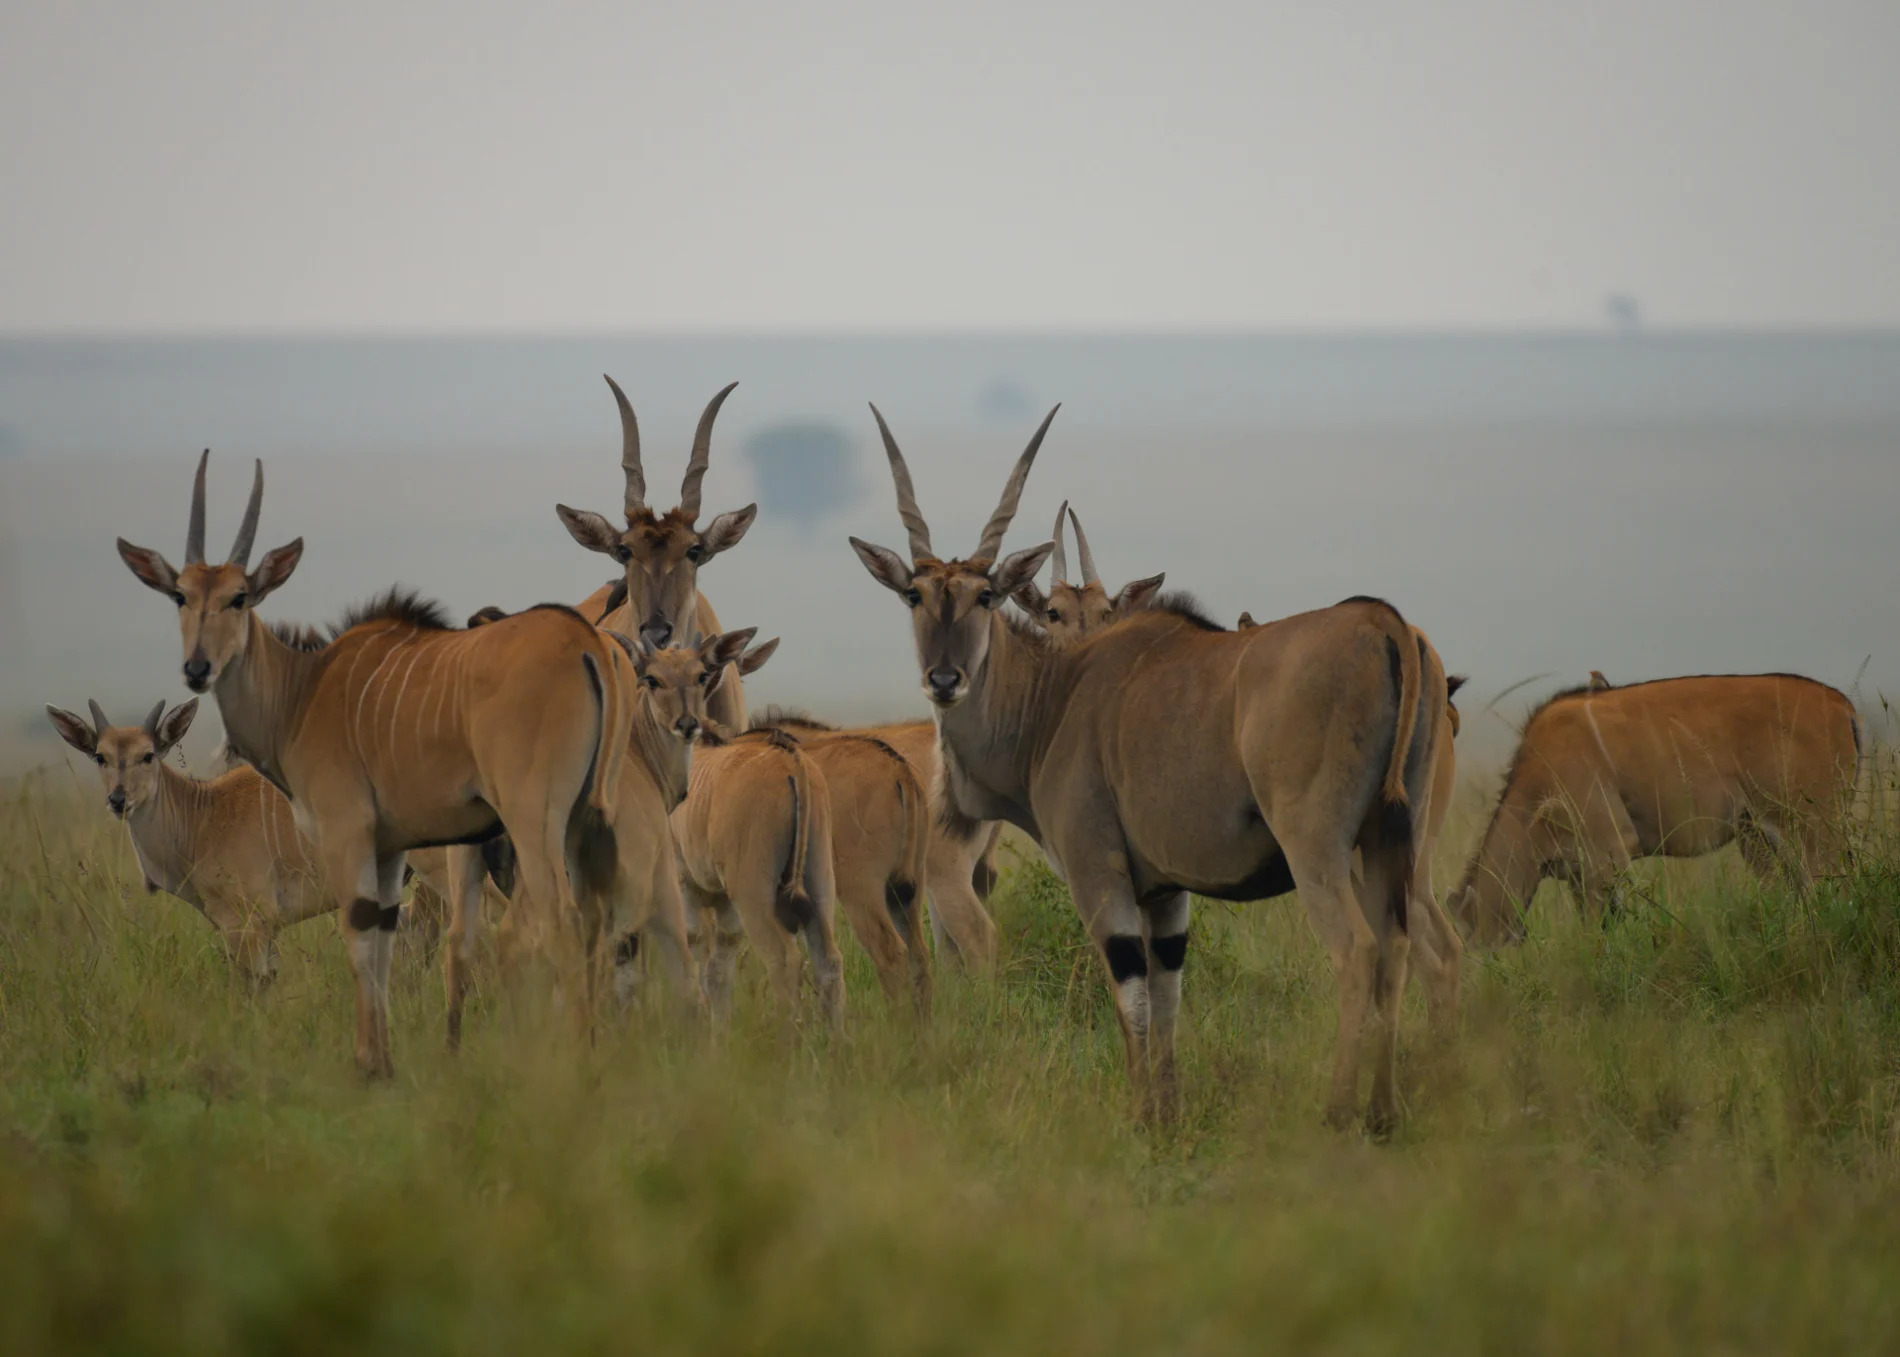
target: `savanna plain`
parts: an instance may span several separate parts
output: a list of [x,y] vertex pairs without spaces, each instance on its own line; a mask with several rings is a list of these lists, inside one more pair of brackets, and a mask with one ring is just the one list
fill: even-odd
[[[851,1011],[843,1033],[784,1029],[750,960],[731,1034],[718,1049],[678,1025],[657,993],[583,1046],[567,1026],[486,987],[459,1055],[443,1050],[440,973],[420,947],[399,948],[393,1001],[398,1077],[365,1087],[350,1064],[350,981],[334,925],[320,919],[283,935],[277,984],[258,1001],[231,975],[213,934],[185,904],[143,892],[130,846],[91,788],[60,769],[9,783],[0,794],[0,1352],[709,1352],[1900,1351],[1900,848],[1891,757],[1872,776],[1854,869],[1803,898],[1753,881],[1733,855],[1643,870],[1627,911],[1603,927],[1580,921],[1565,890],[1546,884],[1523,946],[1468,957],[1460,1040],[1434,1045],[1412,994],[1402,1052],[1403,1123],[1387,1144],[1322,1129],[1319,1117],[1337,1009],[1328,962],[1295,902],[1196,906],[1182,1017],[1183,1111],[1177,1126],[1144,1129],[1129,1117],[1119,1033],[1100,969],[1061,886],[1027,845],[1010,848],[992,905],[1003,936],[997,977],[981,982],[940,966],[936,1012],[922,1026],[887,1015],[867,960],[847,939]],[[1497,784],[1481,771],[1463,785],[1434,869],[1441,892],[1458,878]]]

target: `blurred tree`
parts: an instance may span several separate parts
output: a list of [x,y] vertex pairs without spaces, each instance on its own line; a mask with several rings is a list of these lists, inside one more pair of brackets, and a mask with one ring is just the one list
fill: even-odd
[[770,521],[790,521],[806,529],[838,510],[855,502],[863,491],[851,438],[838,426],[824,421],[788,421],[761,430],[747,440],[742,451],[751,468],[762,510]]

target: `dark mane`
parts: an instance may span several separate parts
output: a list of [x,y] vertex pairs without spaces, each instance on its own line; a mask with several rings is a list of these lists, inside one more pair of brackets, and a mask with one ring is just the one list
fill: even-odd
[[626,577],[623,573],[607,583],[611,584],[611,590],[603,605],[599,620],[604,618],[622,606],[626,601],[629,593]]
[[291,622],[273,622],[268,625],[270,632],[281,642],[293,650],[308,652],[320,651],[327,647],[330,639],[317,628]]
[[796,738],[785,730],[774,727],[759,727],[753,726],[733,737],[726,743],[736,744],[741,742],[764,743],[779,750],[797,753],[801,747]]
[[819,731],[836,731],[836,727],[820,721],[800,710],[771,704],[752,716],[747,726],[748,732],[773,727],[782,727]]
[[385,593],[348,609],[330,629],[332,640],[357,626],[377,621],[389,620],[427,631],[446,631],[454,629],[441,605],[423,597],[414,589],[396,585]]
[[1175,590],[1159,594],[1147,610],[1166,613],[1182,618],[1203,631],[1224,632],[1229,629],[1213,620],[1196,598],[1188,592]]

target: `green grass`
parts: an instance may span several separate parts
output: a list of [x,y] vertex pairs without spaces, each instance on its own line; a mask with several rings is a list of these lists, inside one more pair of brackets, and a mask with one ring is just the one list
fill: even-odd
[[[399,953],[394,1000],[398,1079],[366,1088],[351,1073],[348,973],[331,924],[317,921],[285,937],[277,989],[259,1004],[230,979],[208,928],[184,904],[140,891],[128,845],[92,799],[22,783],[0,803],[0,1351],[935,1352],[1882,1351],[1900,1341],[1900,856],[1882,853],[1804,902],[1755,887],[1725,858],[1647,874],[1653,900],[1604,932],[1579,925],[1562,893],[1547,887],[1525,947],[1471,961],[1459,1049],[1429,1050],[1415,996],[1404,1057],[1405,1125],[1383,1146],[1319,1127],[1335,996],[1323,955],[1295,905],[1203,906],[1196,917],[1183,1026],[1184,1119],[1174,1131],[1147,1133],[1128,1122],[1116,1022],[1063,890],[1038,863],[1014,866],[994,902],[1005,946],[996,984],[942,977],[936,1021],[923,1033],[887,1021],[865,958],[851,951],[851,1018],[843,1038],[781,1034],[750,961],[730,1046],[715,1054],[645,1011],[583,1052],[565,1033],[483,1000],[461,1057],[441,1051],[441,989],[434,969]],[[1472,834],[1465,823],[1439,865],[1445,880]]]

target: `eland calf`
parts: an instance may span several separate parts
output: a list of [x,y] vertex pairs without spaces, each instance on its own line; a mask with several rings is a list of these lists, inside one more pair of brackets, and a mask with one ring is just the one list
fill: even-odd
[[[843,1020],[844,981],[835,935],[836,891],[831,840],[831,814],[824,775],[794,737],[770,728],[733,735],[703,731],[692,764],[687,797],[671,816],[684,893],[703,941],[705,983],[715,1022],[723,1025],[730,1016],[732,969],[740,939],[749,940],[765,964],[772,987],[788,1014],[796,1015],[799,991],[797,945],[801,944],[810,961],[823,1015],[834,1028]],[[769,641],[742,666],[756,670],[778,643]]]
[[837,899],[852,932],[870,956],[888,1004],[898,1007],[907,992],[918,1015],[928,1015],[933,989],[929,952],[921,925],[922,885],[927,878],[930,823],[928,794],[911,762],[890,743],[870,733],[835,729],[800,713],[769,709],[753,720],[752,730],[775,729],[794,736],[823,775],[828,794]]
[[249,766],[238,766],[211,780],[198,780],[168,766],[164,759],[186,734],[199,708],[195,698],[166,712],[161,701],[138,726],[111,726],[96,702],[88,702],[92,722],[50,705],[47,712],[60,738],[98,765],[110,812],[124,821],[148,892],[164,891],[192,905],[216,928],[235,967],[261,990],[275,977],[275,938],[283,929],[334,909],[336,903],[322,888],[311,852],[295,825],[288,800]]

